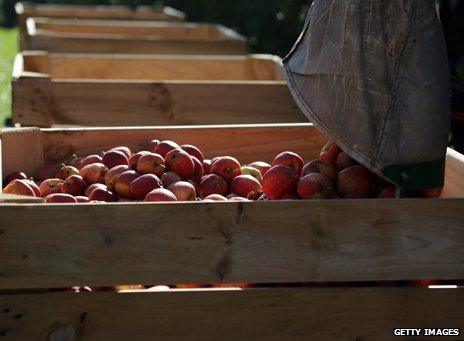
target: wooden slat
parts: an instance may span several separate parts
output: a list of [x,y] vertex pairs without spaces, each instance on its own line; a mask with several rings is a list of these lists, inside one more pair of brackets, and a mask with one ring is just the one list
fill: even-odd
[[77,285],[105,286],[123,283],[185,283],[246,282],[250,283],[372,281],[432,278],[437,279],[464,279],[464,220],[462,199],[430,199],[372,200],[332,200],[235,203],[115,204],[87,205],[16,205],[0,206],[1,227],[0,242],[0,289],[67,287]]
[[443,192],[443,196],[449,198],[464,198],[464,156],[456,151],[449,148],[448,151],[446,161],[445,178],[446,178],[444,191]]
[[15,203],[40,203],[45,202],[43,198],[39,198],[26,196],[14,195],[2,193],[0,193],[0,203],[2,204]]
[[55,124],[65,124],[89,126],[126,126],[151,125],[230,124],[301,122],[307,122],[306,118],[298,111],[287,87],[284,82],[254,82],[248,83],[229,81],[204,82],[194,81],[143,82],[129,81],[52,81],[46,78],[23,78],[13,82],[13,122],[28,126],[40,126],[45,127]]
[[227,55],[246,54],[246,42],[239,40],[200,41],[190,40],[165,40],[154,37],[146,36],[145,38],[133,37],[128,40],[129,36],[121,35],[106,35],[54,34],[39,33],[28,36],[28,49],[39,50],[44,50],[52,52],[85,53],[129,53],[176,54]]
[[[461,334],[464,327],[464,317],[461,304],[464,299],[464,289],[450,290],[432,290],[420,288],[319,288],[315,289],[270,289],[237,291],[167,292],[143,294],[115,294],[111,293],[85,294],[58,293],[50,294],[0,296],[0,309],[7,309],[7,313],[0,314],[0,328],[4,340],[73,340],[77,339],[94,340],[277,340],[386,340],[392,339],[409,340],[437,340],[441,337],[393,337],[393,329],[398,328],[461,328]],[[460,337],[444,337],[455,340]]]

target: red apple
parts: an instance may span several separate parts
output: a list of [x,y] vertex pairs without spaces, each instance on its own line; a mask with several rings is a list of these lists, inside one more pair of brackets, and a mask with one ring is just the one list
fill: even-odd
[[144,201],[149,202],[166,202],[177,201],[176,196],[170,191],[166,189],[160,188],[158,188],[148,193]]
[[323,174],[332,180],[334,180],[337,176],[337,169],[331,164],[327,162],[319,160],[313,160],[308,163],[303,167],[301,175],[303,177],[309,174],[314,173],[319,173]]
[[114,193],[106,189],[102,188],[95,188],[91,193],[89,197],[90,202],[91,201],[112,202],[117,202],[118,200],[118,196]]
[[79,171],[86,166],[92,164],[97,163],[101,163],[102,159],[102,157],[98,155],[94,154],[85,157],[77,162],[76,162],[75,166]]
[[436,188],[431,188],[425,189],[420,191],[423,198],[439,198],[441,195],[443,191],[443,187],[438,187]]
[[108,171],[105,176],[105,183],[107,187],[110,191],[114,191],[116,182],[121,174],[129,170],[129,166],[125,165],[119,165],[108,170]]
[[[385,188],[381,191],[377,197],[377,198],[384,199],[392,199],[396,198],[396,190],[395,186],[392,185]],[[406,193],[405,192],[401,190],[400,193],[400,198],[406,198],[408,197]]]
[[130,183],[129,190],[130,188],[130,197],[137,200],[143,200],[149,192],[162,186],[160,179],[156,175],[150,174],[146,174],[139,177]]
[[190,155],[195,157],[202,163],[204,159],[203,153],[195,146],[191,145],[182,145],[181,148],[182,149],[188,153]]
[[196,189],[191,183],[183,181],[179,181],[169,186],[168,189],[169,190],[175,195],[178,201],[196,201]]
[[301,199],[322,199],[327,198],[333,191],[333,187],[331,179],[325,175],[320,173],[311,173],[306,175],[300,179],[297,186],[297,190],[298,194]]
[[248,202],[252,200],[249,200],[249,199],[237,196],[234,197],[230,198],[229,197],[228,201],[246,201]]
[[109,150],[108,152],[113,151],[115,151],[122,152],[126,157],[128,159],[132,156],[132,152],[131,151],[128,147],[124,146],[118,146],[120,147],[116,147]]
[[127,156],[121,151],[115,150],[111,150],[103,154],[102,161],[102,163],[109,169],[113,168],[120,165],[127,165],[129,164],[129,160]]
[[210,174],[211,166],[212,161],[208,159],[204,159],[202,163],[204,171],[205,176],[206,174]]
[[277,155],[275,159],[273,161],[271,165],[275,166],[279,165],[288,167],[294,170],[297,175],[299,176],[303,167],[304,163],[303,159],[297,154],[293,152],[287,151],[286,151]]
[[205,176],[204,176],[201,182],[199,187],[200,197],[205,198],[212,194],[219,194],[224,196],[228,194],[229,190],[227,182],[223,178],[218,175],[214,174],[210,174]]
[[264,176],[264,174],[272,167],[268,163],[260,161],[257,161],[252,163],[247,165],[247,166],[252,167],[259,170],[260,171],[262,176]]
[[154,149],[154,153],[156,153],[160,155],[164,158],[169,152],[176,149],[180,149],[180,146],[176,143],[172,141],[168,140],[163,140],[165,141],[161,141],[158,146]]
[[49,203],[77,203],[77,200],[71,195],[63,193],[54,193],[45,197],[46,202]]
[[53,178],[52,179],[48,179],[43,181],[42,182],[39,186],[40,192],[42,197],[45,197],[51,194],[61,193],[61,187],[62,179]]
[[257,199],[262,193],[262,188],[261,184],[257,179],[250,175],[239,175],[232,180],[230,187],[230,191],[238,196],[250,199]]
[[36,182],[31,178],[32,179],[26,179],[22,181],[24,181],[32,188],[34,192],[36,197],[41,197],[41,194],[40,189]]
[[288,193],[284,195],[281,200],[299,200],[300,198],[298,194],[292,193]]
[[335,167],[337,167],[337,159],[338,155],[342,152],[341,148],[339,146],[332,142],[328,142],[322,149],[319,156],[319,159],[328,163],[329,163]]
[[89,197],[93,190],[97,189],[98,188],[107,189],[107,186],[103,184],[99,183],[94,183],[96,184],[92,184],[85,190],[84,195],[84,196]]
[[72,195],[73,196],[78,196],[83,195],[88,186],[82,177],[78,175],[70,175],[65,181],[61,183],[60,187],[60,191],[63,193]]
[[64,181],[65,180],[70,176],[73,175],[77,175],[79,174],[79,170],[76,168],[72,166],[67,166],[63,164],[59,171],[58,171],[54,177],[60,179]]
[[336,161],[336,166],[340,171],[345,169],[351,166],[356,165],[359,163],[356,161],[350,156],[346,153],[344,152],[342,152],[338,154]]
[[154,153],[148,153],[141,156],[138,161],[136,166],[137,171],[143,174],[152,174],[160,176],[164,173],[165,169],[165,161],[161,155]]
[[202,162],[197,158],[195,156],[191,156],[191,158],[194,163],[194,173],[192,179],[196,184],[199,184],[204,175],[204,171]]
[[227,181],[232,181],[236,176],[241,175],[241,166],[238,160],[232,157],[228,156],[224,156],[216,159],[212,164],[211,169],[211,173],[218,175]]
[[293,169],[281,165],[277,165],[272,167],[269,171],[267,171],[263,178],[263,190],[271,200],[276,200],[280,199],[284,196],[289,193],[293,193],[296,191],[297,185],[299,178]]
[[169,172],[171,171],[164,173],[161,178],[161,179],[163,186],[167,188],[168,187],[172,184],[174,183],[182,180],[180,176],[173,172]]
[[100,183],[104,183],[105,181],[105,176],[108,170],[108,169],[104,164],[100,163],[95,163],[84,166],[81,170],[80,169],[79,175],[83,177],[83,178],[87,184]]
[[194,162],[188,153],[180,149],[175,149],[167,153],[165,159],[166,167],[170,170],[178,174],[181,178],[188,179],[192,179],[194,174],[195,167]]
[[212,194],[208,196],[203,200],[206,201],[227,201],[229,200],[225,197],[221,195],[217,194]]
[[129,168],[135,170],[136,170],[138,161],[142,155],[150,154],[150,152],[146,151],[140,151],[139,153],[133,154],[129,160]]
[[75,198],[78,203],[88,203],[90,201],[88,197],[84,196],[76,196]]
[[11,194],[36,197],[34,190],[28,185],[24,179],[16,179],[12,181],[4,188],[2,192],[4,193]]
[[6,176],[3,180],[3,185],[4,187],[14,180],[21,180],[27,179],[27,177],[25,173],[21,172],[13,172]]
[[156,148],[159,146],[160,142],[160,141],[156,139],[152,139],[147,145],[146,149],[150,152],[155,153]]
[[256,168],[249,166],[243,166],[242,168],[241,166],[241,171],[242,175],[249,175],[253,177],[259,181],[261,184],[262,180],[262,175],[260,171]]
[[345,197],[349,195],[350,196],[368,197],[372,193],[375,183],[373,178],[369,170],[362,166],[351,166],[340,172],[337,177],[337,181],[338,191]]
[[127,198],[131,198],[131,194],[130,187],[131,182],[138,178],[141,174],[137,172],[132,170],[129,170],[122,173],[121,174],[118,178],[116,182],[115,187],[116,192],[120,197]]

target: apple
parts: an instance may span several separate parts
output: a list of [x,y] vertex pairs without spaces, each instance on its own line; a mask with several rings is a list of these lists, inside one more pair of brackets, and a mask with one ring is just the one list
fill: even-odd
[[194,174],[195,166],[194,162],[188,153],[180,149],[174,149],[166,154],[165,160],[166,166],[169,170],[173,171],[178,174],[181,178],[188,179],[192,179]]
[[26,179],[22,180],[24,181],[32,188],[34,192],[36,197],[41,197],[41,194],[40,189],[36,182],[31,178],[32,179]]
[[126,171],[130,170],[129,166],[125,165],[119,165],[108,170],[108,171],[105,176],[105,183],[107,187],[110,191],[114,191],[116,182],[121,174]]
[[[395,186],[391,185],[382,190],[378,195],[377,198],[384,199],[392,199],[396,198],[396,190]],[[405,192],[401,190],[400,193],[400,198],[406,198],[408,197],[406,193]]]
[[248,202],[252,200],[249,200],[249,199],[237,196],[227,199],[230,201],[246,201]]
[[341,148],[339,146],[332,142],[328,142],[321,150],[319,157],[320,161],[324,161],[329,163],[335,167],[337,167],[337,159],[338,155],[342,152]]
[[262,188],[261,184],[257,179],[250,175],[239,175],[232,180],[230,187],[230,191],[238,196],[250,199],[257,199],[262,193]]
[[202,163],[204,171],[205,176],[206,174],[210,174],[211,166],[211,160],[207,159],[204,159]]
[[232,181],[236,176],[241,175],[241,166],[238,160],[232,157],[228,156],[224,156],[216,159],[212,164],[211,169],[211,173],[218,175],[227,181]]
[[103,154],[102,160],[101,164],[102,163],[109,169],[121,165],[127,165],[129,164],[129,160],[127,156],[121,151],[115,150],[110,150]]
[[6,176],[3,180],[3,185],[4,187],[14,180],[22,180],[27,179],[27,177],[25,173],[21,172],[13,172]]
[[188,145],[182,145],[181,148],[183,150],[188,153],[188,154],[197,158],[201,163],[204,161],[204,157],[202,151],[201,153],[200,149],[195,146],[186,144]]
[[281,200],[299,200],[300,198],[298,194],[292,193],[288,193],[284,195]]
[[165,165],[165,161],[161,155],[154,153],[148,153],[141,156],[138,161],[136,167],[137,171],[143,174],[152,174],[160,176],[164,173],[166,167]]
[[76,196],[75,198],[78,203],[86,203],[90,202],[90,199],[86,196]]
[[422,190],[420,192],[423,198],[439,198],[441,195],[443,191],[443,187],[437,187],[435,188],[430,188]]
[[170,191],[166,189],[162,188],[158,188],[148,193],[144,201],[149,202],[168,202],[177,201],[176,196]]
[[3,189],[3,193],[19,195],[30,196],[34,197],[36,196],[34,191],[27,183],[24,179],[14,179]]
[[147,145],[146,149],[150,152],[155,153],[156,148],[159,146],[160,142],[160,141],[156,139],[152,139]]
[[155,189],[163,187],[160,179],[156,175],[152,174],[146,174],[139,177],[131,182],[129,187],[130,193],[130,197],[137,200],[142,200],[146,197],[148,193]]
[[53,163],[54,164],[48,164],[44,165],[40,171],[39,171],[35,177],[35,179],[39,182],[41,182],[47,179],[54,178],[57,173],[61,168],[61,166]]
[[90,202],[91,201],[112,202],[116,202],[118,201],[118,197],[115,193],[103,188],[95,188],[91,193],[89,197]]
[[293,169],[285,166],[280,165],[276,165],[266,172],[263,178],[263,182],[262,184],[264,193],[272,200],[276,200],[280,199],[285,195],[289,193],[293,193],[296,191],[297,185],[299,178]]
[[85,190],[84,195],[84,196],[89,197],[93,190],[97,189],[98,188],[107,189],[107,186],[103,184],[99,183],[94,183],[96,184],[92,184]]
[[262,161],[256,161],[252,163],[247,165],[248,167],[252,167],[259,170],[260,171],[262,176],[264,176],[264,175],[271,167],[272,166],[267,163]]
[[331,164],[327,162],[319,160],[313,160],[306,164],[303,168],[301,174],[302,177],[312,173],[319,173],[323,174],[332,180],[335,180],[337,176],[337,169]]
[[83,195],[88,186],[82,177],[78,175],[70,175],[65,181],[60,184],[60,190],[62,193],[69,194],[73,196],[78,196]]
[[138,178],[141,174],[133,170],[129,170],[122,173],[121,174],[118,178],[115,185],[115,190],[117,194],[121,197],[126,198],[131,198],[131,194],[130,187],[131,182]]
[[79,170],[76,168],[72,166],[67,166],[63,164],[59,171],[55,174],[54,178],[56,178],[60,179],[64,181],[65,180],[70,176],[73,175],[77,175],[79,174]]
[[225,197],[221,195],[217,194],[212,194],[208,196],[203,200],[206,201],[227,201],[229,200]]
[[116,147],[109,150],[108,152],[116,151],[121,152],[125,155],[128,160],[132,155],[132,154],[131,150],[128,147],[124,146],[118,146],[120,147]]
[[77,203],[77,200],[71,195],[63,193],[54,193],[45,197],[45,201],[48,203]]
[[204,176],[200,184],[199,189],[200,197],[205,198],[212,194],[219,194],[223,196],[227,195],[229,192],[229,187],[227,183],[223,178],[218,175],[214,174],[211,174]]
[[310,173],[301,178],[298,183],[297,188],[297,193],[301,199],[324,199],[328,197],[333,191],[333,187],[331,179],[325,175],[320,173]]
[[135,170],[136,170],[138,161],[143,155],[150,154],[150,152],[148,151],[141,151],[139,152],[134,154],[130,157],[129,162],[129,168]]
[[359,164],[358,163],[358,162],[354,160],[351,156],[346,153],[342,151],[342,152],[338,154],[336,161],[336,166],[340,171],[345,169],[351,166]]
[[178,201],[196,201],[196,190],[194,186],[190,183],[185,181],[179,181],[169,186],[168,189],[169,190],[175,195]]
[[197,158],[195,156],[191,156],[191,158],[194,163],[194,171],[192,179],[196,184],[199,184],[204,175],[204,171],[202,162]]
[[253,177],[259,181],[261,184],[262,180],[262,175],[260,171],[256,168],[249,166],[243,166],[242,168],[241,166],[241,171],[242,175],[249,175]]
[[105,176],[108,170],[108,169],[104,164],[100,163],[93,163],[83,167],[79,172],[79,175],[83,177],[83,178],[87,184],[100,183],[104,183],[105,181]]
[[161,178],[161,181],[164,187],[168,187],[172,184],[174,183],[182,180],[180,176],[173,172],[169,171],[169,172],[164,173]]
[[180,146],[176,143],[172,141],[168,140],[163,140],[165,141],[161,141],[158,146],[154,149],[154,153],[156,153],[160,155],[164,158],[169,152],[176,149],[180,149]]
[[80,170],[86,166],[92,164],[97,163],[101,163],[102,161],[102,157],[98,155],[94,154],[87,156],[80,160],[76,162],[75,167],[79,170]]
[[275,166],[279,165],[288,167],[294,170],[298,177],[301,173],[304,163],[303,159],[297,154],[288,150],[277,155],[273,161],[272,162],[271,166]]
[[48,179],[43,181],[42,182],[39,186],[40,192],[42,197],[45,197],[51,194],[61,193],[61,187],[62,179],[53,178],[52,179]]
[[369,170],[362,166],[351,166],[340,172],[337,177],[337,182],[338,190],[345,198],[348,196],[357,196],[367,198],[372,192],[375,184],[374,179]]

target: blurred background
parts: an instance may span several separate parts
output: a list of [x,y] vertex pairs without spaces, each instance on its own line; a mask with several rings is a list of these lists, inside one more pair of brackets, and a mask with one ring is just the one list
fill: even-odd
[[[183,11],[187,14],[187,21],[220,23],[237,31],[248,38],[248,50],[252,53],[270,53],[285,56],[300,33],[307,11],[312,0],[164,0],[160,1],[146,0],[73,0],[69,1],[59,0],[40,0],[34,2],[47,3],[124,5],[135,7],[140,5],[159,6],[167,5]],[[450,69],[453,85],[452,107],[454,111],[464,112],[464,0],[437,0],[436,3],[443,25],[448,45],[448,53],[450,61]],[[11,98],[10,92],[11,70],[12,62],[18,48],[17,20],[14,9],[16,0],[0,0],[0,126],[10,114]],[[464,131],[464,121],[453,124],[455,144],[464,145],[464,134],[458,132]]]

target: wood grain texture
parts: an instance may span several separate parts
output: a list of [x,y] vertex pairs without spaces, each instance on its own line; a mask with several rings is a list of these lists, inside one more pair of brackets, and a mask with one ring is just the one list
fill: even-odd
[[307,120],[297,109],[285,82],[259,82],[209,81],[169,81],[163,82],[119,81],[61,81],[35,77],[33,78],[21,78],[13,82],[13,122],[26,126],[37,126],[46,127],[55,124],[64,124],[88,126],[121,126],[166,125],[231,124],[299,122],[307,122]]
[[340,200],[227,203],[132,204],[128,203],[84,205],[16,205],[0,206],[1,228],[3,232],[0,236],[0,289],[63,287],[78,285],[103,286],[122,284],[247,282],[252,283],[365,281],[419,279],[464,279],[464,221],[462,199],[430,199],[372,200]]
[[229,340],[386,340],[394,339],[419,340],[431,338],[393,338],[393,329],[403,327],[420,328],[464,328],[464,317],[461,304],[464,298],[464,289],[452,290],[431,290],[420,288],[318,288],[314,289],[272,289],[233,291],[203,291],[124,294],[100,293],[90,295],[65,293],[0,296],[0,309],[8,309],[8,313],[0,315],[0,330],[4,331],[3,340],[56,340],[52,337],[62,336],[61,340],[208,340],[214,339]]
[[42,198],[31,197],[27,196],[15,195],[10,194],[0,193],[0,203],[2,204],[15,203],[20,203],[18,204],[25,203],[42,203],[46,201]]

